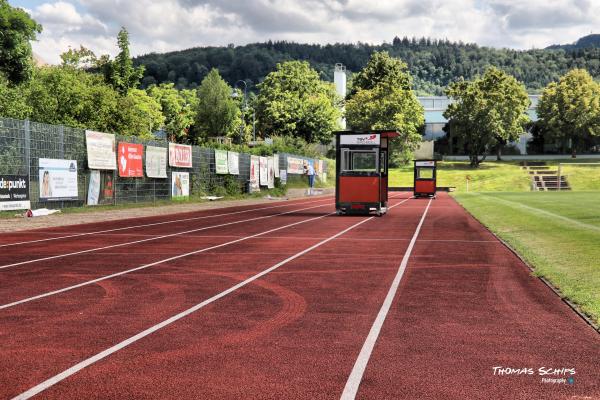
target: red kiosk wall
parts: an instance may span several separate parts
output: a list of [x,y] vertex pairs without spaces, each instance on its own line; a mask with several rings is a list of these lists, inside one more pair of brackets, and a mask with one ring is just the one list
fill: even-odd
[[380,198],[380,202],[384,203],[387,202],[388,198],[388,180],[387,176],[385,177],[381,177],[380,190],[381,197]]
[[344,203],[353,203],[357,202],[374,203],[379,202],[379,177],[340,176],[339,179],[339,202]]
[[435,181],[433,180],[417,180],[415,183],[415,192],[420,193],[434,193],[435,191]]

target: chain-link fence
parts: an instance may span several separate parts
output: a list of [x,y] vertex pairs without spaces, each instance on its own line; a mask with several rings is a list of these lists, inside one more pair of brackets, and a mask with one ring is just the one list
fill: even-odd
[[[28,121],[0,118],[0,175],[29,175],[29,194],[32,208],[46,207],[51,208],[77,207],[86,204],[88,185],[90,174],[87,163],[87,154],[84,129],[38,123]],[[229,175],[217,174],[214,149],[192,146],[192,160],[193,168],[189,169],[171,167],[167,164],[167,179],[143,177],[139,178],[123,178],[115,171],[110,171],[114,185],[114,195],[112,200],[114,204],[145,202],[152,202],[171,199],[171,173],[177,171],[190,173],[190,196],[241,194],[247,191],[250,178],[250,154],[239,153],[239,175]],[[76,200],[49,201],[40,198],[39,158],[73,160],[77,162],[78,195]],[[143,140],[137,137],[128,137],[116,135],[117,142],[124,142],[168,149],[168,142],[164,140]],[[287,169],[287,154],[279,154],[279,169]],[[300,179],[300,175],[288,174],[288,179]],[[309,160],[307,157],[288,155],[292,157]],[[147,164],[144,151],[143,165]]]

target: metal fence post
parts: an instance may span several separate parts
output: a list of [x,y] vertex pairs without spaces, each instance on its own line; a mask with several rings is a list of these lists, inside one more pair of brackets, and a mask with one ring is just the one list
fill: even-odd
[[64,158],[64,126],[62,125],[61,124],[58,128],[59,134],[59,156],[61,159]]
[[25,158],[27,166],[27,174],[30,178],[31,174],[31,156],[30,152],[31,144],[31,139],[30,122],[28,119],[24,121],[24,138]]

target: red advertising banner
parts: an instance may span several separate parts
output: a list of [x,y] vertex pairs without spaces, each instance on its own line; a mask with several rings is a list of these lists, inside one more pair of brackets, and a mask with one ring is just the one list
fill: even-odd
[[143,144],[131,144],[122,142],[118,144],[118,159],[119,177],[143,177]]
[[192,147],[188,145],[184,145],[169,143],[169,164],[171,167],[192,168]]

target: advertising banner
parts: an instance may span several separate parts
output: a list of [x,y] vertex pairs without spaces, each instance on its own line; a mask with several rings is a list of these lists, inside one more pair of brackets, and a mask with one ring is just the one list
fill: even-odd
[[169,164],[171,167],[192,168],[192,147],[188,145],[183,145],[179,144],[169,143]]
[[119,172],[119,177],[143,177],[143,144],[133,144],[122,142],[118,143],[118,152],[119,156],[118,160]]
[[250,172],[250,192],[255,192],[260,191],[260,172],[259,174],[260,166],[260,158],[257,156],[251,155]]
[[114,204],[113,171],[107,171],[91,170],[90,175],[88,189],[88,198],[87,203],[88,205],[109,204]]
[[380,134],[354,134],[350,135],[340,135],[340,144],[345,145],[374,145],[379,146],[381,141]]
[[171,181],[172,179],[171,188],[172,188],[171,193],[172,197],[175,198],[189,197],[190,189],[189,172],[177,172],[173,171]]
[[274,161],[273,157],[268,157],[267,160],[267,171],[268,175],[267,180],[267,187],[270,189],[274,188],[275,179],[274,166]]
[[229,173],[228,162],[228,156],[227,151],[223,150],[214,150],[215,156],[215,162],[216,174],[227,174]]
[[233,175],[239,175],[239,153],[230,151],[226,154],[228,154],[228,165],[229,173]]
[[291,157],[287,156],[287,173],[290,174],[302,174],[304,173],[303,166],[304,160],[299,158]]
[[29,195],[29,177],[26,175],[0,175],[0,211],[4,211],[26,209],[30,209],[31,207]]
[[259,167],[260,174],[259,172],[260,180],[260,185],[263,186],[267,186],[268,184],[268,172],[267,157],[259,157],[259,163],[260,169]]
[[117,170],[116,159],[116,146],[115,135],[92,131],[87,130],[86,133],[86,144],[89,169],[108,170]]
[[149,146],[146,146],[146,176],[153,178],[167,178],[167,149],[165,148]]
[[286,185],[287,181],[287,170],[282,169],[281,171],[280,169],[280,181],[282,185]]
[[274,161],[274,165],[275,177],[278,178],[280,177],[279,168],[279,156],[278,154],[274,154],[273,157]]
[[39,179],[40,201],[78,200],[78,189],[77,160],[48,159],[39,158]]

